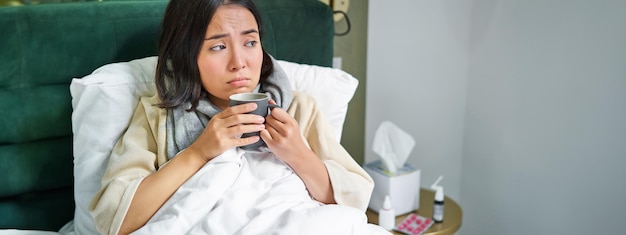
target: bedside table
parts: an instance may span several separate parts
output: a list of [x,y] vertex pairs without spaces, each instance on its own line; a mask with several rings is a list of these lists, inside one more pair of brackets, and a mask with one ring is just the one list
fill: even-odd
[[[452,235],[459,229],[462,223],[462,208],[453,200],[446,196],[444,200],[444,219],[442,223],[435,223],[423,234],[428,235]],[[432,211],[434,200],[434,193],[433,191],[421,188],[420,191],[420,205],[418,210],[411,212],[427,218],[432,218]],[[369,223],[378,224],[378,214],[374,211],[368,209],[366,213]],[[410,213],[396,216],[396,225],[402,222]],[[393,234],[405,234],[393,230]]]

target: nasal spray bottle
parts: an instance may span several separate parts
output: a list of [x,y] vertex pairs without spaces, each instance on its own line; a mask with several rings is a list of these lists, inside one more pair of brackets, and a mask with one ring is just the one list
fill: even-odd
[[431,187],[432,190],[435,190],[435,192],[433,210],[433,214],[432,218],[435,223],[439,223],[443,222],[444,212],[444,197],[443,186],[438,185],[441,180],[442,180],[443,176],[439,176],[439,177]]
[[392,230],[395,226],[395,213],[393,208],[391,202],[389,195],[386,195],[384,199],[383,205],[379,212],[379,225],[385,229],[388,230]]

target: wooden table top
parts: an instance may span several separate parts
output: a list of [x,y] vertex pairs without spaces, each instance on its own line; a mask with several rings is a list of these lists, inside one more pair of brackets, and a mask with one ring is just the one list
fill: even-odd
[[[446,196],[444,200],[444,218],[443,222],[433,224],[427,231],[422,234],[426,235],[453,235],[460,227],[462,223],[462,208],[453,200]],[[432,218],[432,211],[434,200],[434,192],[428,189],[420,188],[420,205],[418,210],[402,215],[396,216],[396,225],[402,222],[409,214],[414,213],[427,218]],[[368,209],[366,213],[369,223],[378,224],[378,214],[374,211]],[[398,235],[405,234],[394,230],[393,233]]]

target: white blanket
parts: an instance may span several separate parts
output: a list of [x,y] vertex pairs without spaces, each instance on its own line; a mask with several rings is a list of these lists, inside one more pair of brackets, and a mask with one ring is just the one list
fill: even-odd
[[144,226],[133,234],[216,234],[360,234],[390,234],[380,226],[369,224],[364,212],[354,208],[338,205],[324,205],[312,199],[309,195],[302,180],[293,172],[289,166],[268,152],[248,152],[237,149],[231,149],[209,162],[185,183]]

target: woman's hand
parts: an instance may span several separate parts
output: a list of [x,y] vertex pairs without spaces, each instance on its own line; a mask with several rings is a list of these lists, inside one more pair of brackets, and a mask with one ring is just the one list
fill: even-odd
[[213,117],[209,122],[196,141],[157,171],[145,177],[137,188],[120,228],[120,234],[128,234],[143,226],[175,192],[207,162],[230,148],[250,144],[259,140],[258,136],[246,138],[239,138],[243,133],[259,131],[264,129],[264,117],[252,114],[245,114],[257,108],[255,103],[249,103],[227,108]]
[[[271,113],[266,118],[266,129],[261,131],[261,137],[276,156],[287,163],[302,180],[312,198],[323,203],[330,204],[336,203],[329,175],[325,165],[317,155],[309,148],[301,134],[299,126],[296,120],[283,110],[279,108],[274,108]],[[276,103],[271,99],[272,104]]]
[[227,150],[234,147],[242,146],[254,143],[259,140],[259,136],[253,136],[244,138],[240,138],[242,134],[246,133],[259,131],[265,129],[264,118],[258,115],[250,114],[245,114],[256,109],[256,103],[247,103],[230,107],[212,117],[203,131],[196,141],[188,147],[186,151],[194,151],[206,161],[208,161],[221,154]]
[[[297,121],[281,108],[274,108],[268,116],[266,117],[265,130],[261,131],[261,137],[275,155],[289,164],[295,157],[302,156],[305,152],[312,151],[308,148],[303,139]],[[276,104],[272,99],[269,103]]]

